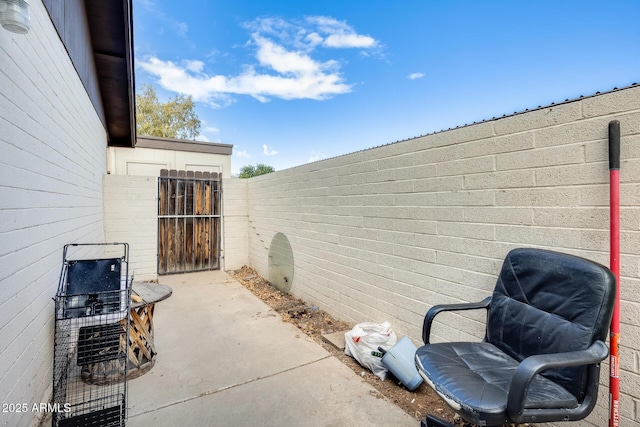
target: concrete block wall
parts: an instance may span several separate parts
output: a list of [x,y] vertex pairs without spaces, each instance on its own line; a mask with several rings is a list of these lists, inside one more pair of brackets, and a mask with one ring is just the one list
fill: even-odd
[[[608,123],[615,118],[621,122],[622,308],[621,426],[637,426],[640,418],[640,186],[640,86],[631,87],[342,156],[250,179],[248,183],[248,208],[249,262],[261,275],[268,277],[268,252],[273,236],[280,231],[291,241],[295,268],[292,293],[344,320],[356,322],[389,320],[397,330],[420,342],[423,315],[434,304],[479,301],[491,292],[504,256],[512,248],[523,246],[547,248],[579,255],[607,265],[609,261],[608,131]],[[444,314],[433,330],[438,340],[473,340],[484,336],[484,313]],[[608,418],[607,368],[604,364],[599,405],[589,419],[572,425],[603,426]]]
[[244,265],[249,264],[248,257],[248,197],[247,193],[248,185],[248,180],[244,179],[223,179],[222,183],[223,235],[223,260],[222,269],[227,271],[241,268]]
[[31,31],[25,35],[17,35],[0,28],[0,403],[28,405],[28,412],[0,411],[0,426],[26,426],[37,423],[42,413],[32,412],[32,404],[50,402],[52,375],[54,302],[62,261],[63,245],[73,242],[103,242],[102,177],[106,169],[106,132],[41,1],[31,1],[30,5]]
[[104,175],[104,214],[105,242],[125,242],[129,244],[130,254],[129,275],[133,274],[135,281],[148,281],[157,279],[157,259],[158,245],[157,241],[158,187],[158,177],[152,176]]
[[[134,275],[134,281],[157,280],[157,267],[158,239],[158,178],[153,176],[116,175],[106,174],[104,178],[104,214],[105,242],[127,242],[130,246],[130,270]],[[237,269],[248,263],[248,222],[247,199],[247,180],[223,179],[223,270]],[[224,250],[228,245],[232,249],[228,251]]]

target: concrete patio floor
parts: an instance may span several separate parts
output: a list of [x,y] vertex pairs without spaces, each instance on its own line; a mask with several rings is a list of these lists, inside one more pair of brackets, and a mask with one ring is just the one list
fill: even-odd
[[129,417],[127,425],[131,427],[196,426],[415,426],[420,424],[395,405],[385,399],[355,373],[294,326],[281,320],[280,316],[225,272],[213,271],[160,277],[160,282],[173,287],[173,296],[157,304],[154,313],[155,345],[158,353],[155,366],[147,373],[128,382]]

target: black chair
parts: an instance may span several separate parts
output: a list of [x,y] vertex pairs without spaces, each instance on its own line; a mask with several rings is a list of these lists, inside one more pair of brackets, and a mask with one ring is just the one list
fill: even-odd
[[[425,316],[423,328],[423,346],[416,351],[415,361],[419,372],[428,384],[466,421],[483,426],[500,426],[506,423],[534,423],[579,420],[590,414],[596,402],[601,361],[607,357],[608,349],[605,343],[612,315],[616,292],[615,277],[609,269],[592,261],[570,255],[539,249],[516,249],[508,252],[492,296],[478,303],[433,306]],[[440,312],[471,309],[487,309],[486,334],[482,342],[429,343],[433,318]],[[429,417],[422,423],[431,427],[449,425],[433,417]]]

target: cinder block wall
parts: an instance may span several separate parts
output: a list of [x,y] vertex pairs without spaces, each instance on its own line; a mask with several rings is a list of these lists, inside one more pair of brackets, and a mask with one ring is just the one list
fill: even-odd
[[[104,175],[104,216],[105,242],[127,242],[130,246],[130,273],[134,274],[134,281],[157,280],[158,224],[157,220],[158,210],[158,178],[153,176],[114,175]],[[247,199],[247,180],[223,179],[223,264],[222,269],[227,270],[237,269],[248,263],[248,222]],[[227,246],[231,249],[225,250]]]
[[129,244],[130,254],[129,275],[134,274],[134,281],[157,280],[157,226],[158,205],[157,198],[158,178],[153,176],[104,175],[104,214],[105,242],[125,242]]
[[[353,322],[389,320],[397,330],[419,342],[424,313],[434,304],[478,301],[490,293],[503,258],[509,249],[521,246],[545,247],[578,255],[609,265],[608,131],[609,120],[621,121],[622,145],[621,187],[622,241],[622,333],[621,354],[622,426],[636,426],[640,418],[640,86],[632,87],[459,128],[314,163],[248,180],[249,263],[262,275],[268,277],[268,252],[272,237],[279,231],[291,241],[295,266],[292,293],[342,319]],[[483,312],[443,316],[433,332],[439,340],[477,339],[483,336]],[[580,425],[604,426],[608,417],[607,365],[603,366],[603,388],[596,412]]]
[[240,268],[244,265],[249,264],[248,257],[248,196],[247,192],[248,184],[248,180],[244,179],[223,179],[222,183],[223,233],[223,257],[222,270],[234,270]]
[[73,242],[103,242],[102,177],[106,169],[106,132],[42,3],[30,1],[31,31],[26,35],[16,35],[0,28],[0,169],[0,402],[8,404],[27,404],[28,412],[0,411],[0,426],[27,426],[45,414],[32,411],[32,405],[50,402],[52,377],[54,314],[54,302],[61,266],[63,245]]

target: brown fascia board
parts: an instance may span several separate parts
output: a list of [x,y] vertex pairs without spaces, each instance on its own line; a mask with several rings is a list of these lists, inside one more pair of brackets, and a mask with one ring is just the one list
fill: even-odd
[[173,139],[148,136],[138,136],[137,139],[136,148],[147,148],[167,150],[213,154],[228,155],[232,154],[233,145],[217,143],[193,141]]
[[135,77],[133,65],[133,25],[132,0],[117,0],[103,1],[85,0],[85,6],[99,85],[106,118],[106,126],[109,138],[108,146],[134,147],[136,135],[135,126],[135,104],[134,83]]

